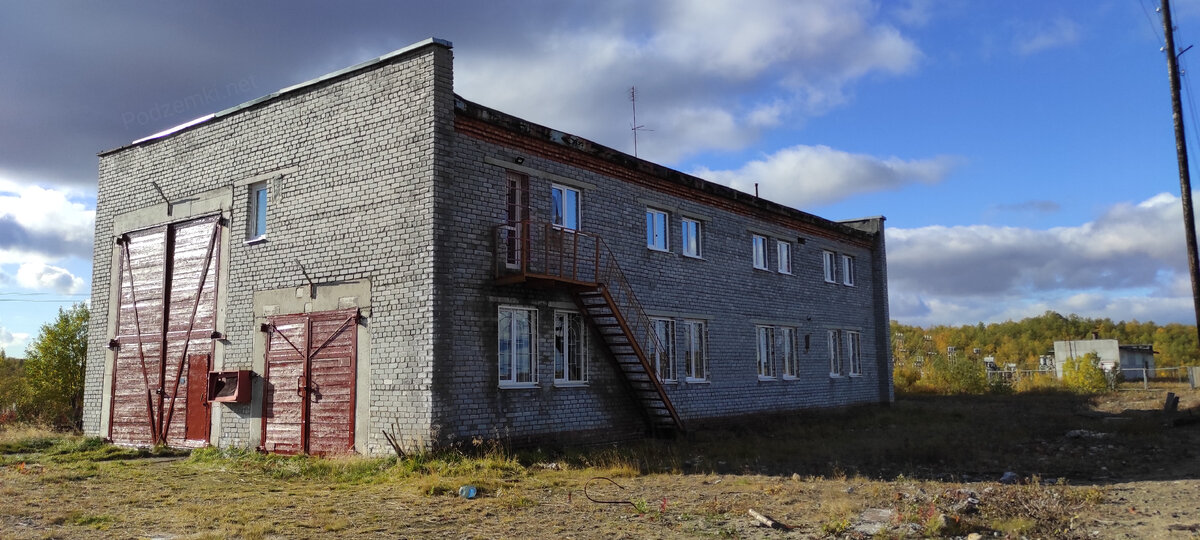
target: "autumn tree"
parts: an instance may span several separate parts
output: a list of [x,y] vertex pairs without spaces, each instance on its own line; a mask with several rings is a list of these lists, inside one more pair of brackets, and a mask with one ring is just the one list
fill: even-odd
[[89,310],[85,304],[79,303],[66,310],[60,308],[55,320],[42,326],[38,335],[27,349],[23,366],[26,397],[29,408],[25,415],[28,419],[46,422],[61,427],[80,428],[82,424],[82,409]]
[[1109,389],[1109,383],[1106,374],[1100,365],[1100,360],[1098,354],[1090,352],[1081,356],[1069,358],[1064,365],[1062,381],[1064,385],[1074,392],[1084,394],[1093,394],[1105,392]]
[[22,365],[18,360],[7,357],[6,353],[0,348],[0,426],[15,419],[25,395]]

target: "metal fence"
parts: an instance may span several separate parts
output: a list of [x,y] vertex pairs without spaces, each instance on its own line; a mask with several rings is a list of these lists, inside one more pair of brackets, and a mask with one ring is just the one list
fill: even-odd
[[[1193,390],[1200,385],[1200,367],[1192,366],[1181,366],[1177,367],[1161,367],[1153,369],[1122,369],[1122,379],[1117,379],[1114,372],[1109,384],[1114,387],[1121,383],[1136,384],[1140,383],[1143,389],[1149,389],[1168,384],[1175,385],[1181,383],[1188,383]],[[987,378],[989,383],[1001,382],[1012,383],[1026,378],[1037,377],[1057,378],[1056,371],[1052,368],[1036,370],[987,370]]]

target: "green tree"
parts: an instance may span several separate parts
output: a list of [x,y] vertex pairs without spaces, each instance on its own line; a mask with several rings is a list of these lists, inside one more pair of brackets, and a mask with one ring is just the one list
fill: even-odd
[[82,424],[82,409],[89,310],[85,304],[79,303],[66,310],[60,308],[56,320],[42,326],[38,335],[27,349],[24,365],[24,377],[29,407],[27,417],[62,427],[80,428]]
[[0,348],[0,425],[15,419],[18,411],[24,399],[25,392],[23,387],[22,364],[16,359],[8,358],[4,351]]
[[1071,391],[1083,394],[1093,394],[1105,392],[1109,387],[1108,380],[1104,371],[1099,364],[1101,359],[1094,353],[1088,353],[1085,355],[1068,359],[1064,366],[1063,373],[1063,384]]

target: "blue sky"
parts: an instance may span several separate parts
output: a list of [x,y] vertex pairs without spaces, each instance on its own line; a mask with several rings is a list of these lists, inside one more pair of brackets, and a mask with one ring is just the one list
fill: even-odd
[[[1161,25],[1152,0],[979,1],[899,0],[610,1],[444,2],[292,2],[286,11],[265,2],[0,2],[0,189],[0,347],[17,356],[58,307],[89,297],[98,152],[433,36],[454,42],[456,92],[470,100],[632,153],[628,88],[638,86],[639,143],[639,156],[750,192],[757,182],[763,196],[831,219],[886,215],[892,317],[907,324],[969,324],[1022,318],[1051,310],[1088,316],[1193,323]],[[1177,44],[1184,48],[1200,35],[1200,0],[1176,1]],[[1193,155],[1200,155],[1190,96],[1184,101]],[[1199,49],[1182,55],[1183,66],[1200,65]]]

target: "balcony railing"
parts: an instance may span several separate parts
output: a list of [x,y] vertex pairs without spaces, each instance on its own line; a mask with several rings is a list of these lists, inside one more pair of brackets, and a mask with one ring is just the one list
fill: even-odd
[[[650,380],[667,401],[659,379],[670,373],[658,373],[655,367],[669,368],[667,363],[654,361],[650,354],[664,351],[649,319],[628,282],[614,255],[602,238],[594,234],[563,228],[549,223],[528,221],[496,226],[496,276],[501,280],[510,279],[514,282],[541,279],[587,287],[603,287],[611,298],[616,314],[627,331],[627,337],[636,351]],[[679,422],[672,407],[671,414]]]

